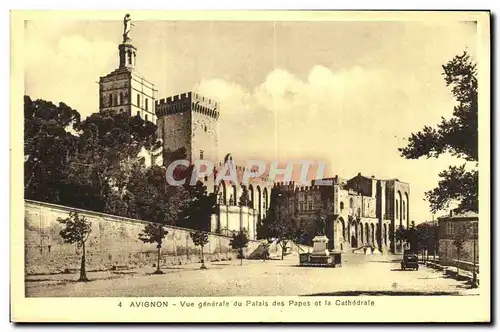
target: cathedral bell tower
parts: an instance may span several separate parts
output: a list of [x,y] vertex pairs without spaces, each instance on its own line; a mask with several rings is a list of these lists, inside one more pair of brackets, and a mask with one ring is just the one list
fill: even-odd
[[123,36],[122,43],[118,45],[119,55],[119,65],[117,69],[105,76],[101,77],[99,83],[100,111],[124,112],[131,116],[139,116],[144,120],[152,122],[156,124],[155,103],[155,89],[154,84],[149,81],[137,71],[136,66],[137,48],[133,45],[130,35],[132,24],[130,15],[126,14],[123,20]]
[[124,25],[123,42],[118,46],[119,50],[119,56],[120,60],[119,64],[119,68],[128,68],[133,69],[136,64],[136,55],[137,49],[132,45],[132,41],[130,35],[131,26],[134,26],[131,22],[130,14],[126,14],[124,18]]

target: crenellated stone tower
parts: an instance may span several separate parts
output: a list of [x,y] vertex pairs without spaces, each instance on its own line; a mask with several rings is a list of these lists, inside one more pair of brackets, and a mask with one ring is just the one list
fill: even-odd
[[164,142],[164,151],[175,151],[181,148],[186,148],[186,159],[192,162],[198,159],[210,160],[215,166],[219,160],[218,141],[218,126],[219,114],[217,102],[193,92],[189,92],[164,99],[157,100],[155,107],[156,111],[158,131],[158,135]]

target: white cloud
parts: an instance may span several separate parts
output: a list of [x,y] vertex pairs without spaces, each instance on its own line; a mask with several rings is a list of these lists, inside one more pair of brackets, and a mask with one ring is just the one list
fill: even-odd
[[237,113],[237,114],[250,110],[252,101],[250,93],[247,92],[241,85],[218,78],[212,79],[203,79],[200,83],[196,84],[193,90],[196,91],[202,95],[218,101],[222,105],[224,105],[224,111],[226,114],[231,113]]
[[[41,98],[55,102],[64,101],[79,111],[83,118],[98,110],[98,87],[96,83],[100,76],[116,68],[117,50],[115,45],[105,41],[88,39],[81,35],[76,34],[54,39],[47,38],[43,31],[34,30],[31,25],[26,34],[24,54],[25,60],[25,91],[33,98]],[[73,70],[78,67],[83,70]],[[93,95],[89,99],[89,92]],[[65,96],[63,101],[60,97]]]
[[[397,178],[411,183],[413,199],[411,209],[419,216],[424,215],[428,208],[427,202],[423,201],[424,192],[437,185],[437,173],[451,163],[454,158],[445,158],[438,160],[405,160],[399,155],[398,148],[405,146],[405,139],[415,130],[413,120],[419,112],[429,112],[429,100],[418,98],[427,87],[427,83],[386,70],[370,69],[357,66],[351,68],[334,71],[324,66],[316,65],[309,69],[306,81],[283,69],[274,69],[266,76],[265,80],[256,86],[247,88],[220,78],[201,81],[197,86],[197,92],[216,99],[221,103],[220,149],[221,153],[231,152],[242,160],[249,157],[273,157],[277,146],[279,159],[308,158],[329,163],[328,173],[348,177],[359,172],[383,178]],[[433,175],[414,181],[425,167]],[[433,103],[434,107],[443,105]],[[275,121],[277,116],[278,128]]]

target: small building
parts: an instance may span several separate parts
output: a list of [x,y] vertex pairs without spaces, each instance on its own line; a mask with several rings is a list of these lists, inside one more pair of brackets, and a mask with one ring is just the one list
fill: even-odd
[[469,227],[468,236],[460,252],[460,260],[464,264],[459,264],[465,268],[469,265],[471,266],[474,262],[478,263],[478,214],[475,212],[468,212],[458,213],[452,210],[449,215],[438,218],[439,230],[439,261],[441,265],[457,266],[458,262],[458,254],[456,246],[453,244],[456,233],[459,227]]

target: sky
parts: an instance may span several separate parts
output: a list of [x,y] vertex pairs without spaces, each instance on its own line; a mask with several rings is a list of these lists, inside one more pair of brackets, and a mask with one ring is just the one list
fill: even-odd
[[[435,125],[444,117],[451,117],[455,102],[442,77],[442,65],[466,49],[474,58],[476,54],[476,25],[470,22],[404,22],[256,21],[135,21],[131,33],[132,42],[137,48],[137,70],[156,85],[158,99],[193,90],[220,103],[219,148],[221,155],[231,152],[236,161],[251,158],[263,158],[269,160],[320,160],[328,164],[326,174],[349,178],[359,173],[381,179],[396,178],[410,184],[410,216],[417,224],[433,218],[423,194],[437,185],[439,171],[464,162],[448,155],[435,159],[406,160],[399,155],[398,148],[406,146],[406,138],[426,125]],[[76,109],[85,117],[98,110],[98,80],[118,67],[118,45],[124,28],[120,17],[116,21],[52,20],[27,21],[25,25],[25,93],[33,99],[40,98],[57,103],[61,101]]]

